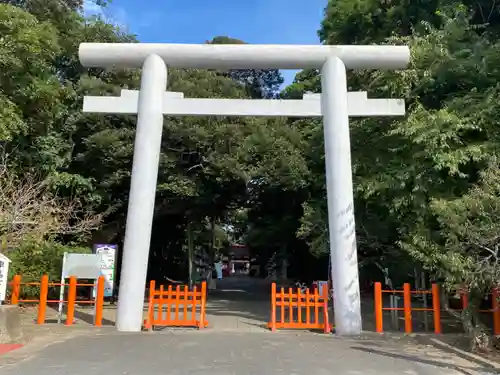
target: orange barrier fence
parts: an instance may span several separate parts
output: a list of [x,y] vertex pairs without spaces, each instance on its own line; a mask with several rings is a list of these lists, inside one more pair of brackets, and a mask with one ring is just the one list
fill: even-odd
[[[411,290],[410,284],[406,283],[403,286],[403,290],[383,290],[381,282],[376,282],[374,285],[376,332],[383,333],[383,311],[403,311],[405,326],[405,333],[412,333],[413,329],[412,311],[425,311],[433,313],[434,333],[438,334],[442,333],[441,320],[441,303],[439,286],[433,283],[431,290],[418,290],[420,291]],[[493,332],[496,336],[500,334],[500,325],[499,292],[496,288],[492,293],[492,309],[480,310],[478,312],[493,313]],[[388,308],[383,306],[383,293],[398,294],[403,294],[403,307]],[[412,295],[423,294],[431,295],[432,299],[432,307],[426,308],[412,306]],[[462,310],[468,307],[468,297],[466,293],[460,293],[462,305]]]
[[150,282],[149,297],[149,303],[147,319],[145,321],[145,328],[151,330],[156,326],[187,327],[196,327],[200,329],[209,326],[206,317],[206,304],[207,290],[205,281],[201,282],[201,287],[195,286],[190,291],[187,285],[180,286],[178,284],[174,290],[171,284],[165,292],[163,285],[157,291],[154,279]]
[[[328,285],[323,285],[321,293],[316,289],[311,293],[308,288],[304,294],[299,288],[295,293],[292,288],[288,288],[288,293],[285,293],[285,289],[282,287],[279,293],[274,282],[272,286],[271,305],[272,309],[271,314],[271,320],[267,325],[273,332],[277,329],[321,329],[326,333],[331,332],[331,327],[329,323],[328,306]],[[277,321],[277,311],[280,308],[279,321]],[[294,312],[296,310],[296,320]],[[322,317],[320,320],[320,313]]]
[[[67,307],[66,321],[65,325],[69,326],[74,323],[75,308],[76,304],[91,304],[95,306],[95,317],[94,326],[102,326],[103,314],[105,281],[104,276],[99,277],[95,284],[86,284],[78,283],[76,277],[69,277],[69,283],[50,283],[47,275],[42,276],[40,282],[29,282],[23,283],[20,275],[15,275],[11,283],[11,304],[15,305],[29,303],[38,303],[38,307],[37,324],[44,324],[46,319],[46,311],[48,303],[66,303]],[[77,288],[82,286],[96,287],[97,291],[95,300],[77,300]],[[49,287],[64,287],[69,286],[67,300],[48,300],[49,291]],[[22,286],[39,286],[39,299],[20,299],[21,291]]]

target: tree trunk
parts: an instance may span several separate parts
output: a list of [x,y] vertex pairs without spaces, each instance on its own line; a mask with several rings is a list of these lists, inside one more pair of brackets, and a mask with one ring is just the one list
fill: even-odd
[[447,294],[441,288],[441,299],[443,308],[452,316],[460,320],[465,333],[469,340],[469,347],[470,351],[480,351],[485,352],[490,350],[491,346],[491,340],[486,331],[486,327],[481,323],[479,313],[480,304],[482,300],[477,293],[469,293],[468,298],[468,305],[460,313],[449,307],[448,298]]
[[210,255],[212,259],[212,263],[216,262],[215,261],[215,215],[212,215],[211,220],[211,253]]
[[194,250],[194,246],[193,235],[192,226],[191,222],[189,222],[187,227],[188,241],[188,272],[189,288],[192,288],[193,284],[193,266]]
[[471,294],[467,308],[462,311],[461,318],[463,327],[465,332],[469,338],[470,342],[470,350],[475,351],[486,352],[490,350],[491,346],[491,341],[485,327],[480,320],[479,310],[482,298],[475,296],[471,293]]
[[284,245],[281,249],[280,259],[281,261],[280,278],[282,281],[286,281],[288,278],[288,274],[287,272],[288,268],[288,264],[286,247]]

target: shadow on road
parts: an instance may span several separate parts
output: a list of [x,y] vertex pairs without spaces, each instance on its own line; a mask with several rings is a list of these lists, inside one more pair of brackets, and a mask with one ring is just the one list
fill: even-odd
[[436,366],[441,368],[452,369],[460,373],[468,375],[473,375],[479,373],[476,371],[481,371],[484,375],[497,373],[493,367],[481,368],[473,367],[459,366],[455,364],[445,362],[439,359],[432,360],[427,358],[423,358],[419,356],[410,354],[393,353],[373,348],[364,347],[358,346],[351,346],[351,349],[372,354],[375,354],[386,357],[419,363],[429,365]]

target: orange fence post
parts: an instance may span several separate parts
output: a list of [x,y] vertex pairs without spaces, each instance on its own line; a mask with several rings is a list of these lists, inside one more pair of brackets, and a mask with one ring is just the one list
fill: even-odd
[[206,281],[202,281],[201,294],[201,298],[200,317],[199,327],[200,329],[205,328],[206,321],[205,323],[206,305],[206,290],[207,292],[206,285]]
[[[184,285],[183,302],[184,300],[183,309],[183,321],[188,321],[188,309],[189,291],[189,287],[188,285]],[[160,308],[161,307],[159,312],[163,317],[163,307],[161,304]],[[161,292],[163,295],[163,284],[161,287]]]
[[155,293],[155,287],[156,289],[155,280],[151,280],[150,282],[149,291],[149,297],[154,297]]
[[412,333],[412,322],[411,301],[411,288],[409,283],[405,283],[404,286],[404,307],[405,329],[405,333],[409,334]]
[[49,282],[48,275],[43,275],[41,279],[40,286],[38,313],[37,324],[41,325],[45,323],[46,310],[47,304],[48,294],[48,290]]
[[175,307],[174,318],[175,322],[178,322],[179,320],[179,313],[180,307],[179,303],[180,295],[180,285],[177,285],[175,289],[175,296],[174,303]]
[[195,284],[193,287],[192,299],[191,310],[192,308],[191,315],[191,320],[195,322],[196,320],[197,301],[197,296],[198,294],[197,287]]
[[[328,286],[327,284],[323,284],[323,294],[322,292],[323,298],[323,305],[324,329],[324,333],[329,333],[331,332],[331,328],[329,320],[328,307],[328,297],[329,293]],[[299,288],[299,292],[300,294],[300,290]],[[300,320],[299,323],[301,323]]]
[[461,291],[460,293],[462,306],[462,310],[463,310],[467,309],[469,304],[468,295],[467,291]]
[[[159,313],[157,313],[160,320],[162,320],[163,316],[163,308],[164,302],[163,304],[164,298],[164,285],[160,285],[159,293],[158,312]],[[168,317],[167,315],[167,320],[170,319],[169,315]]]
[[[315,289],[313,290],[314,308],[314,323],[318,323],[319,321],[319,310],[318,303],[319,301],[317,289]],[[282,321],[283,324],[284,320],[284,318]]]
[[21,276],[19,275],[15,275],[12,282],[12,287],[11,304],[16,305],[17,305],[19,301],[21,282]]
[[69,326],[73,324],[74,320],[74,319],[76,296],[77,280],[75,276],[71,276],[69,280],[68,302],[67,303],[67,314],[66,325]]
[[383,332],[383,308],[382,289],[382,285],[379,281],[374,284],[374,300],[375,316],[376,332],[381,333]]
[[153,299],[156,295],[156,285],[155,280],[151,280],[150,282],[149,291],[149,299],[147,300]]
[[148,308],[147,316],[144,323],[145,329],[149,329],[148,330],[152,329],[153,325],[154,315],[154,306],[155,284],[155,280],[151,280],[150,283],[149,287]]
[[496,335],[500,335],[500,316],[499,291],[498,287],[495,287],[492,292],[492,297],[493,329],[493,333]]
[[302,324],[302,302],[303,296],[301,292],[300,288],[298,288],[297,293],[297,320],[298,324]]
[[[167,293],[167,298],[169,302],[167,305],[167,316],[170,321],[171,313],[171,303],[173,294],[173,290],[172,285],[169,285],[167,290],[168,294]],[[200,299],[201,301],[201,298]]]
[[100,327],[102,326],[103,315],[104,299],[105,284],[105,280],[104,276],[100,276],[97,281],[97,288],[95,304],[95,318],[94,325]]
[[150,295],[149,300],[148,310],[147,317],[145,327],[147,329],[151,332],[154,328],[154,297]]
[[280,299],[280,307],[281,305],[280,314],[280,323],[284,322],[285,320],[285,295],[284,288],[282,287],[280,287],[279,297]]
[[276,331],[276,283],[272,282],[271,293],[271,309],[272,307],[271,316],[271,331]]
[[434,327],[434,331],[437,335],[438,334],[442,333],[441,328],[441,313],[440,315],[441,310],[440,293],[438,284],[432,284],[432,303],[433,309]]
[[311,324],[310,313],[311,302],[310,299],[310,291],[308,287],[306,290],[306,322],[307,324]]

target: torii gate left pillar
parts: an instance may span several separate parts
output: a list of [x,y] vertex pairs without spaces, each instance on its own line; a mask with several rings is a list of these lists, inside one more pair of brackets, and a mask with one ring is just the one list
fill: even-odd
[[138,115],[132,167],[132,174],[128,205],[118,300],[116,324],[118,331],[140,331],[142,327],[144,294],[147,275],[149,252],[155,203],[157,180],[163,125],[163,94],[166,90],[167,80],[167,70],[164,62],[158,55],[149,55],[144,62],[141,78],[141,84],[138,101]]
[[[282,46],[260,45],[201,45],[83,43],[79,49],[81,64],[90,67],[143,67],[141,85],[138,102],[129,97],[118,103],[105,98],[100,103],[94,100],[94,112],[121,113],[138,113],[138,117],[123,257],[116,326],[119,331],[136,332],[142,329],[144,295],[159,159],[164,114],[209,114],[246,116],[258,115],[273,116],[323,116],[324,128],[329,228],[333,283],[336,333],[343,335],[357,335],[362,331],[357,254],[356,249],[348,117],[350,112],[346,81],[346,68],[404,68],[409,60],[409,48],[399,46]],[[232,69],[283,69],[320,68],[322,72],[322,92],[319,112],[317,100],[287,101],[253,101],[255,105],[239,100],[212,100],[209,107],[203,99],[167,98],[164,93],[167,81],[167,66],[187,68]],[[183,113],[164,101],[179,102],[190,101],[206,109],[202,112],[192,108],[185,108]],[[397,109],[379,115],[404,115],[404,110]],[[371,115],[370,110],[358,109],[361,115]],[[86,111],[93,112],[90,102]],[[371,100],[356,103],[361,106]]]

